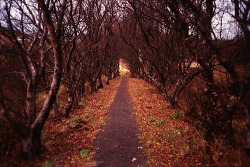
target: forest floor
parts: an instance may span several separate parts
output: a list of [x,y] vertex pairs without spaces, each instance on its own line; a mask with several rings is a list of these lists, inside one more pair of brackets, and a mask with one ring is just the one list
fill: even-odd
[[[96,92],[91,95],[87,95],[79,102],[77,107],[70,114],[70,118],[64,118],[60,119],[54,118],[53,111],[48,119],[42,132],[42,136],[43,152],[41,156],[37,158],[34,162],[28,163],[22,163],[23,166],[40,166],[44,167],[59,166],[86,166],[88,167],[97,165],[93,159],[93,155],[95,154],[94,141],[97,135],[101,131],[100,126],[106,123],[105,122],[109,108],[115,96],[117,88],[120,84],[121,77],[119,77],[110,81],[110,85],[104,85],[104,88]],[[58,100],[59,106],[62,101]],[[65,104],[61,104],[62,106]]]
[[104,85],[105,87],[92,95],[86,96],[72,113],[69,119],[55,120],[52,113],[42,133],[42,139],[44,147],[44,153],[32,164],[35,166],[84,166],[90,167],[95,166],[177,166],[181,164],[185,166],[196,166],[208,164],[207,159],[203,159],[205,145],[203,137],[182,120],[183,115],[180,110],[173,110],[161,94],[151,85],[140,79],[123,76],[111,81],[110,85]]
[[[55,118],[53,110],[42,132],[43,153],[35,161],[31,162],[13,160],[9,163],[8,160],[1,162],[0,166],[40,166],[44,167],[59,166],[84,166],[88,167],[95,166],[197,166],[244,166],[248,163],[241,161],[241,150],[237,152],[233,152],[233,156],[222,143],[215,141],[211,155],[206,153],[207,144],[204,139],[204,134],[198,131],[184,121],[184,113],[178,109],[172,109],[170,105],[165,99],[163,95],[153,86],[141,79],[122,76],[110,81],[110,85],[104,85],[104,89],[101,89],[92,95],[86,95],[70,115],[70,118]],[[58,103],[63,106],[62,101],[58,99]],[[226,158],[229,154],[230,159]]]
[[134,114],[140,132],[139,137],[142,142],[144,151],[148,162],[148,166],[227,166],[249,166],[250,162],[250,158],[246,157],[245,152],[245,148],[241,141],[245,141],[245,126],[242,126],[242,120],[234,121],[235,136],[234,137],[236,142],[232,148],[229,144],[217,139],[209,145],[211,151],[207,152],[208,144],[204,139],[204,132],[199,131],[187,122],[187,118],[181,109],[173,109],[170,104],[166,101],[164,96],[155,87],[141,79],[135,78],[129,78],[128,87],[135,111]]
[[132,100],[135,112],[134,113],[140,132],[139,137],[143,144],[143,149],[145,153],[148,160],[149,166],[209,166],[210,163],[209,160],[205,154],[206,143],[203,139],[203,134],[200,133],[193,128],[183,120],[184,116],[183,112],[179,109],[173,109],[169,103],[165,99],[162,93],[161,93],[153,86],[141,79],[135,78],[129,78],[128,86],[129,90]]

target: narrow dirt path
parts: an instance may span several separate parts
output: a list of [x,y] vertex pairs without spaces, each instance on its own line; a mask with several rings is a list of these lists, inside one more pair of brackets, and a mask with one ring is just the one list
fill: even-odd
[[97,163],[97,166],[104,167],[110,166],[113,167],[128,167],[132,166],[141,167],[146,165],[146,158],[144,157],[140,142],[137,136],[139,132],[135,121],[132,117],[132,111],[133,109],[128,90],[127,84],[128,80],[126,75],[122,75],[121,85],[118,88],[116,96],[110,108],[106,122],[106,125],[102,126],[102,131],[98,134],[95,142],[96,152],[94,159]]

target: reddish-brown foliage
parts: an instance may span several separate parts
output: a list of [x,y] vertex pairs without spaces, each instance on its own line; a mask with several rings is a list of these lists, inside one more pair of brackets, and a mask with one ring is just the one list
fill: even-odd
[[[18,156],[13,157],[9,158],[5,158],[4,163],[1,160],[1,165],[6,166],[10,165],[13,166],[40,166],[44,164],[50,164],[54,166],[92,166],[96,163],[91,159],[94,154],[93,142],[97,133],[100,131],[100,125],[104,123],[105,119],[111,103],[112,102],[116,92],[116,88],[118,87],[120,82],[120,78],[115,78],[117,79],[112,80],[109,85],[104,85],[104,89],[100,89],[97,93],[96,91],[93,95],[88,95],[81,100],[81,101],[71,114],[70,118],[55,118],[53,113],[51,113],[46,123],[41,135],[43,147],[43,153],[34,161],[24,161]],[[20,143],[20,139],[15,141]]]

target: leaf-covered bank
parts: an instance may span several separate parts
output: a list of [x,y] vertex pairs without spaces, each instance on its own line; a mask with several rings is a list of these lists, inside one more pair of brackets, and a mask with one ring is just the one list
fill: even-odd
[[116,90],[120,82],[120,77],[110,81],[110,85],[104,85],[104,89],[101,89],[97,92],[92,95],[87,96],[79,103],[79,107],[72,112],[70,119],[65,119],[63,118],[60,122],[59,120],[55,122],[53,118],[49,119],[42,133],[44,137],[43,142],[47,151],[42,156],[42,163],[46,163],[46,161],[50,161],[56,166],[66,166],[64,165],[73,166],[93,166],[96,164],[91,160],[94,153],[93,142],[97,134],[100,130],[100,126],[105,123],[106,116],[110,106],[115,96]]
[[[104,88],[95,93],[91,95],[86,95],[78,104],[73,110],[69,118],[55,118],[53,110],[49,117],[42,132],[41,138],[42,142],[42,154],[34,161],[25,161],[20,159],[16,159],[9,160],[7,159],[2,162],[1,161],[1,165],[6,166],[51,166],[94,166],[95,162],[91,159],[95,153],[93,145],[93,142],[97,133],[100,131],[100,126],[104,123],[110,106],[116,94],[116,90],[120,83],[120,76],[110,81],[110,85],[104,85]],[[61,109],[59,102],[59,109]]]
[[[156,88],[143,80],[135,78],[129,78],[129,90],[134,106],[135,114],[134,116],[141,132],[139,136],[143,143],[143,149],[146,153],[147,158],[149,161],[149,166],[222,166],[229,166],[233,164],[235,166],[243,166],[247,164],[247,159],[244,155],[244,147],[235,148],[233,149],[224,143],[217,141],[212,145],[213,150],[207,151],[207,144],[204,138],[203,132],[195,130],[193,127],[184,121],[185,116],[181,110],[177,109],[172,109],[171,105],[164,100],[164,95],[158,92]],[[240,140],[244,140],[244,136],[243,138]]]

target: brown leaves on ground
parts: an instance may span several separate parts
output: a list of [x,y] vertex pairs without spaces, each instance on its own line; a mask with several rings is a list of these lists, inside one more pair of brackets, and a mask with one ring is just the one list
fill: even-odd
[[33,165],[38,166],[42,165],[43,166],[94,166],[95,162],[91,159],[94,154],[93,142],[97,133],[100,131],[100,125],[104,123],[108,111],[113,100],[118,86],[120,82],[120,78],[116,78],[110,82],[110,85],[104,85],[104,89],[101,89],[97,92],[92,95],[89,95],[83,99],[79,102],[78,107],[74,109],[74,111],[70,113],[71,115],[69,119],[64,118],[60,120],[53,118],[53,113],[48,119],[42,132],[42,143],[44,147],[43,150],[43,154],[35,161]]
[[206,144],[203,139],[202,134],[200,134],[186,123],[182,120],[183,114],[181,110],[175,110],[170,107],[170,104],[165,101],[163,95],[157,91],[154,87],[147,83],[143,80],[134,78],[129,78],[129,89],[132,100],[134,105],[135,113],[135,117],[137,120],[138,125],[141,132],[140,136],[139,136],[143,143],[143,148],[149,161],[149,166],[179,166],[181,163],[181,166],[192,166],[207,165],[208,163],[204,158]]

